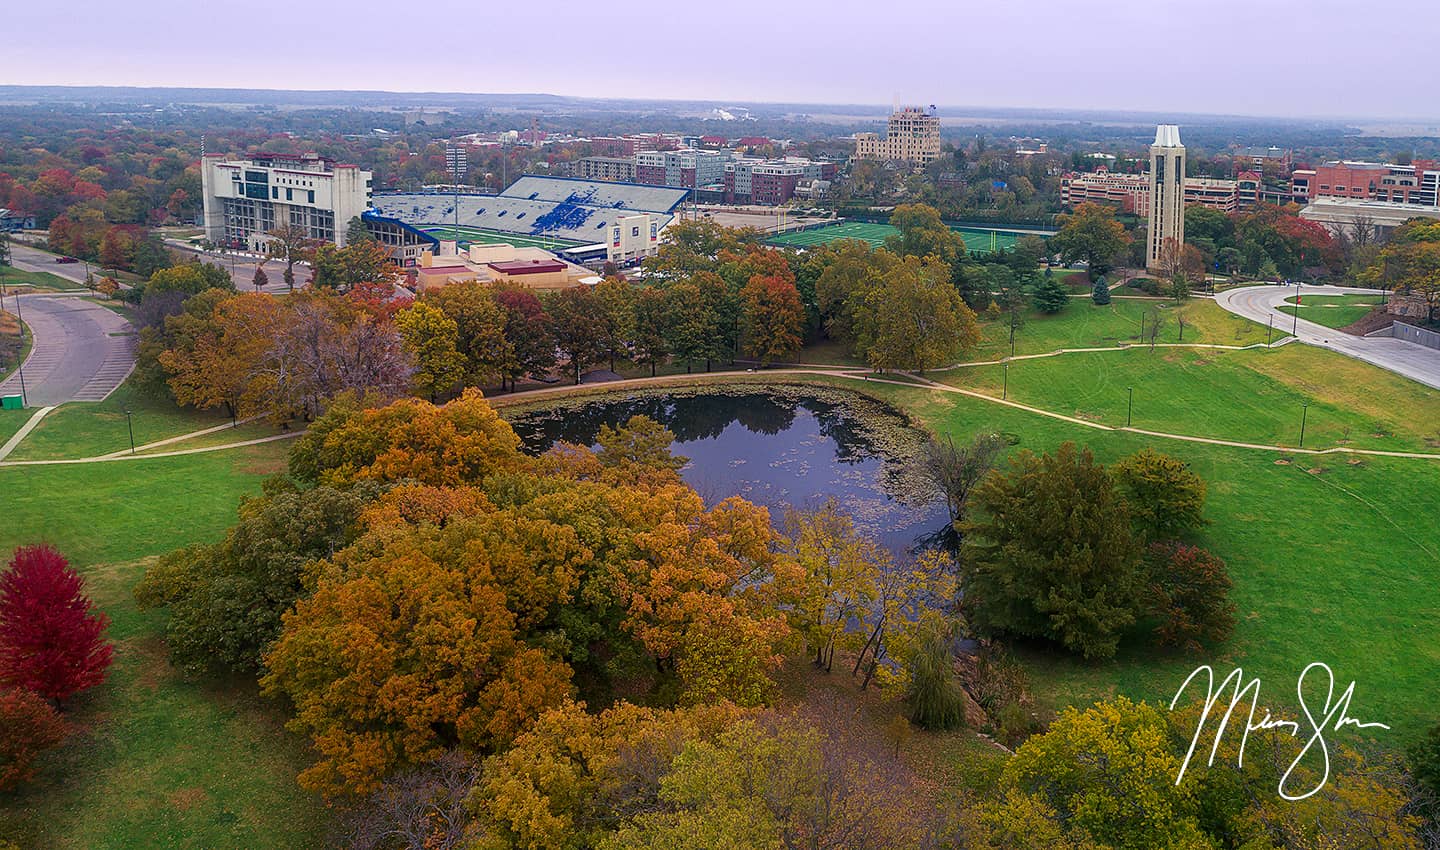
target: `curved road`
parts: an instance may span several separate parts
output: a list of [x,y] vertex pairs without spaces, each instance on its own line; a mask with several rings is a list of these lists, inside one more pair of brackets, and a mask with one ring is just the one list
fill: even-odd
[[[55,405],[71,401],[101,401],[108,397],[128,376],[134,364],[134,330],[127,320],[115,312],[78,296],[30,294],[5,298],[4,309],[12,313],[18,311],[33,333],[33,347],[22,367],[26,400],[30,407]],[[17,371],[0,385],[0,395],[21,395],[21,372]]]
[[[1367,362],[1440,390],[1440,351],[1390,337],[1363,337],[1355,336],[1279,311],[1276,307],[1297,294],[1296,286],[1239,286],[1217,294],[1214,299],[1217,304],[1228,311],[1266,325],[1273,316],[1275,328],[1286,333],[1294,332],[1298,341],[1324,348]],[[1349,287],[1307,285],[1298,288],[1302,298],[1307,295],[1330,296],[1349,294],[1383,294],[1381,290]]]

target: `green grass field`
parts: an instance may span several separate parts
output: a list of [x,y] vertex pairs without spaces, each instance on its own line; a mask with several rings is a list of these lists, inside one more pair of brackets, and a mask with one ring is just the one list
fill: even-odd
[[[1226,560],[1235,585],[1231,598],[1237,605],[1237,629],[1230,642],[1198,657],[1156,652],[1141,637],[1132,641],[1115,660],[1091,664],[1042,646],[1021,646],[1037,699],[1049,709],[1120,694],[1165,703],[1197,664],[1208,663],[1225,673],[1237,664],[1263,681],[1265,703],[1292,710],[1296,676],[1310,661],[1326,661],[1343,682],[1358,681],[1352,715],[1388,723],[1395,729],[1375,739],[1382,747],[1401,748],[1435,722],[1440,680],[1432,674],[1440,663],[1440,597],[1431,591],[1440,576],[1440,547],[1427,531],[1440,522],[1440,461],[1371,458],[1352,464],[1344,456],[1284,464],[1276,453],[1159,440],[1122,432],[1102,432],[947,393],[871,384],[864,389],[917,415],[930,427],[961,440],[984,429],[1017,434],[1020,448],[1044,452],[1069,439],[1091,448],[1101,462],[1111,462],[1149,445],[1186,461],[1209,483],[1207,546]],[[1402,407],[1401,419],[1419,413]]]
[[82,285],[48,272],[30,272],[6,265],[0,272],[0,281],[7,289],[11,286],[23,285],[27,287],[27,291],[80,291],[85,289]]
[[44,759],[35,782],[0,797],[0,836],[22,846],[75,850],[127,850],[131,848],[303,848],[321,846],[329,820],[321,803],[295,786],[295,775],[306,763],[305,742],[283,729],[283,709],[257,696],[253,683],[187,681],[170,667],[162,641],[163,615],[136,609],[131,592],[150,558],[187,543],[216,539],[232,521],[241,495],[257,493],[264,477],[284,469],[284,442],[224,452],[130,462],[0,469],[0,551],[22,543],[49,541],[61,548],[85,577],[88,591],[111,620],[109,634],[119,648],[108,682],[76,700],[67,713],[77,732],[62,746]]
[[[843,239],[857,239],[865,241],[874,246],[882,245],[887,237],[898,232],[895,228],[888,224],[851,221],[846,221],[811,230],[781,234],[768,240],[768,244],[793,247],[809,247]],[[962,237],[969,252],[980,253],[1009,249],[1014,246],[1020,234],[968,228],[954,228]]]
[[[102,403],[73,402],[62,405],[46,416],[15,450],[9,460],[28,460],[91,457],[128,449],[130,445],[125,409],[130,408],[136,446],[230,422],[220,411],[203,412],[179,408],[169,401],[150,397],[138,392],[127,381]],[[186,444],[174,448],[192,447]]]
[[1298,312],[1299,318],[1332,328],[1343,328],[1369,315],[1374,308],[1384,304],[1382,295],[1348,294],[1337,296],[1325,296],[1305,295],[1298,306],[1292,296],[1276,309],[1293,316]]
[[[444,225],[446,226],[427,226],[419,229],[441,239],[453,239],[459,241],[462,247],[467,247],[471,244],[505,243],[518,247],[536,247],[551,250],[555,250],[577,246],[584,243],[559,238],[510,233],[466,226]],[[603,235],[596,241],[603,241]]]
[[[1148,329],[1159,316],[1160,329],[1155,341],[1162,343],[1186,342],[1244,346],[1267,342],[1267,328],[1222,310],[1208,299],[1193,299],[1177,307],[1173,302],[1155,300],[1115,299],[1108,305],[1098,306],[1083,296],[1071,298],[1068,306],[1061,313],[1046,315],[1030,309],[1025,312],[1015,334],[1015,355],[1040,354],[1062,349],[1108,347],[1141,343],[1142,322]],[[968,359],[981,360],[1003,357],[1010,353],[1008,318],[1002,316],[982,322],[983,342]],[[1276,330],[1274,340],[1285,336]]]

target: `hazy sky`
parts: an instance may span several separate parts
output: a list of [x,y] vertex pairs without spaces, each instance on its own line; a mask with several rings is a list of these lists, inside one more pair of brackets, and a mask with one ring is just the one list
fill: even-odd
[[1283,116],[1434,117],[1427,87],[1437,79],[1435,40],[1440,31],[1438,0],[971,0],[707,0],[616,3],[611,0],[430,0],[426,2],[305,0],[174,0],[17,2],[5,9],[6,57],[0,83],[550,93],[566,95],[885,104],[895,99],[919,104],[1118,109]]

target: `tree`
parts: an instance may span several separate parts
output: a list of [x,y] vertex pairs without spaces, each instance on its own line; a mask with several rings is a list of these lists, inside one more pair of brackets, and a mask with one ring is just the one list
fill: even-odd
[[269,284],[268,275],[264,272],[263,263],[257,265],[252,279],[252,283],[256,292],[260,292]]
[[653,378],[657,373],[657,366],[670,355],[667,323],[668,313],[664,291],[654,287],[647,287],[637,292],[634,305],[635,313],[632,358],[636,365],[649,365]]
[[1428,729],[1424,737],[1410,745],[1406,751],[1406,760],[1411,773],[1420,785],[1431,793],[1440,794],[1440,723]]
[[373,236],[365,225],[363,219],[359,216],[354,216],[347,222],[345,234],[345,243],[348,245],[369,241],[375,241]]
[[331,243],[322,243],[308,252],[307,256],[312,266],[312,285],[318,288],[330,288],[343,293],[361,282],[392,282],[398,275],[398,270],[381,244],[373,240],[363,240],[340,248]]
[[975,435],[968,444],[958,445],[948,434],[942,439],[932,435],[928,441],[920,462],[922,471],[937,493],[945,500],[952,526],[958,526],[965,518],[972,491],[994,467],[1008,443],[1001,435],[991,432],[983,432]]
[[1126,501],[1137,532],[1148,542],[1183,537],[1207,524],[1202,515],[1207,491],[1206,482],[1190,469],[1187,463],[1171,456],[1146,448],[1120,461],[1111,469],[1116,484]]
[[307,261],[317,242],[311,238],[307,228],[296,225],[286,225],[267,232],[269,240],[266,246],[267,254],[270,258],[279,260],[285,263],[283,278],[289,290],[293,292],[295,280],[293,270],[295,263]]
[[175,292],[191,295],[197,294],[208,289],[235,290],[232,278],[219,266],[197,262],[192,262],[165,268],[154,273],[144,285],[142,292],[146,295]]
[[936,261],[908,258],[885,277],[863,291],[855,293],[860,303],[851,311],[856,328],[856,347],[872,368],[922,371],[955,362],[963,353],[979,343],[980,333],[974,313],[967,307],[950,281],[948,268]]
[[502,370],[509,379],[512,391],[518,378],[532,374],[544,374],[554,367],[556,361],[554,341],[542,303],[532,292],[518,285],[498,286],[494,292],[495,300],[506,316],[503,335],[510,346],[513,358]]
[[1044,278],[1035,288],[1032,298],[1036,309],[1043,313],[1054,314],[1064,309],[1069,304],[1069,296],[1065,288],[1052,278]]
[[53,706],[40,696],[28,690],[11,688],[0,690],[0,791],[7,791],[32,778],[35,771],[35,761],[42,752],[59,745],[64,739],[68,731],[66,725]]
[[894,208],[889,223],[900,232],[887,238],[885,244],[886,249],[901,257],[915,257],[922,260],[933,256],[948,267],[955,268],[965,259],[966,253],[965,243],[958,233],[942,222],[938,211],[933,207],[922,204],[901,204]]
[[0,581],[0,687],[21,687],[53,701],[63,702],[79,692],[102,683],[113,658],[113,647],[103,636],[109,620],[95,609],[83,590],[83,579],[68,567],[66,559],[52,547],[43,544],[17,547]]
[[927,618],[919,640],[905,662],[910,676],[906,697],[910,707],[910,717],[915,724],[925,729],[951,729],[964,723],[967,694],[955,674],[951,627],[940,618]]
[[605,343],[611,371],[614,371],[617,354],[626,352],[637,331],[635,307],[637,295],[630,283],[624,277],[607,277],[594,287],[595,296],[602,309],[605,326]]
[[395,323],[401,334],[406,349],[415,364],[414,385],[416,392],[434,401],[463,383],[465,376],[466,358],[458,351],[458,327],[455,321],[441,310],[423,301],[419,301],[396,314]]
[[159,361],[169,375],[168,384],[177,403],[205,410],[223,405],[231,417],[276,406],[283,407],[269,382],[257,382],[256,373],[269,357],[284,324],[284,306],[270,296],[257,293],[247,293],[218,301],[208,318],[191,313],[185,332],[177,335],[175,343],[159,355]]
[[1161,619],[1154,632],[1159,645],[1180,648],[1193,653],[1201,652],[1204,643],[1219,643],[1227,639],[1233,630],[1235,605],[1227,598],[1232,585],[1223,560],[1204,549],[1175,541],[1151,543],[1147,556],[1151,572],[1150,593],[1153,613]]
[[462,382],[466,385],[488,385],[502,379],[515,357],[513,347],[504,335],[507,318],[505,311],[497,304],[491,289],[476,281],[465,281],[427,292],[421,300],[438,308],[456,323],[456,346],[465,363],[465,374]]
[[607,325],[603,308],[593,290],[584,285],[559,291],[549,296],[545,303],[551,332],[557,349],[564,354],[576,385],[580,383],[582,372],[588,367],[602,362],[607,352]]
[[785,511],[783,551],[794,560],[803,574],[804,590],[793,616],[798,630],[814,652],[814,665],[830,673],[833,666],[835,651],[844,643],[853,651],[856,632],[848,629],[852,623],[863,620],[869,606],[878,596],[879,573],[889,567],[889,558],[883,549],[857,532],[850,517],[842,511],[837,501],[831,497],[818,509],[805,511],[790,507]]
[[1057,219],[1061,226],[1059,232],[1049,240],[1049,249],[1059,252],[1064,263],[1068,264],[1083,260],[1088,264],[1088,273],[1091,279],[1109,272],[1115,258],[1126,248],[1130,241],[1121,223],[1115,220],[1113,210],[1109,207],[1087,202],[1076,207],[1073,213],[1060,215]]
[[1134,623],[1143,606],[1144,572],[1126,504],[1105,468],[1094,462],[1092,455],[1067,442],[1053,455],[1038,456],[1024,450],[1012,460],[1009,474],[993,472],[972,492],[971,501],[980,518],[961,525],[966,541],[961,563],[964,603],[974,625],[989,632],[1005,632],[1053,640],[1089,659],[1113,656],[1122,630]]
[[378,494],[379,488],[369,484],[341,489],[321,485],[307,490],[277,484],[267,486],[265,495],[241,501],[238,520],[220,543],[195,545],[169,553],[147,569],[134,594],[142,608],[166,607],[166,642],[173,661],[189,673],[230,672],[253,675],[261,669],[262,653],[279,634],[282,614],[301,596],[304,567],[343,548],[356,538],[361,510]]
[[769,365],[772,361],[797,356],[802,342],[801,334],[804,326],[804,310],[794,284],[773,276],[753,276],[740,293],[744,303],[743,314],[745,348],[750,355],[758,358],[762,367]]
[[1092,289],[1092,302],[1098,306],[1104,306],[1111,303],[1111,296],[1108,282],[1104,275],[1101,275],[1095,279]]

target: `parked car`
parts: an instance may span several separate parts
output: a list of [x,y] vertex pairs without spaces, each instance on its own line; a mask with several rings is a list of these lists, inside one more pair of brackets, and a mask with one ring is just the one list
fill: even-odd
[[79,262],[77,258],[66,256],[56,257],[54,262],[61,264],[71,264]]

